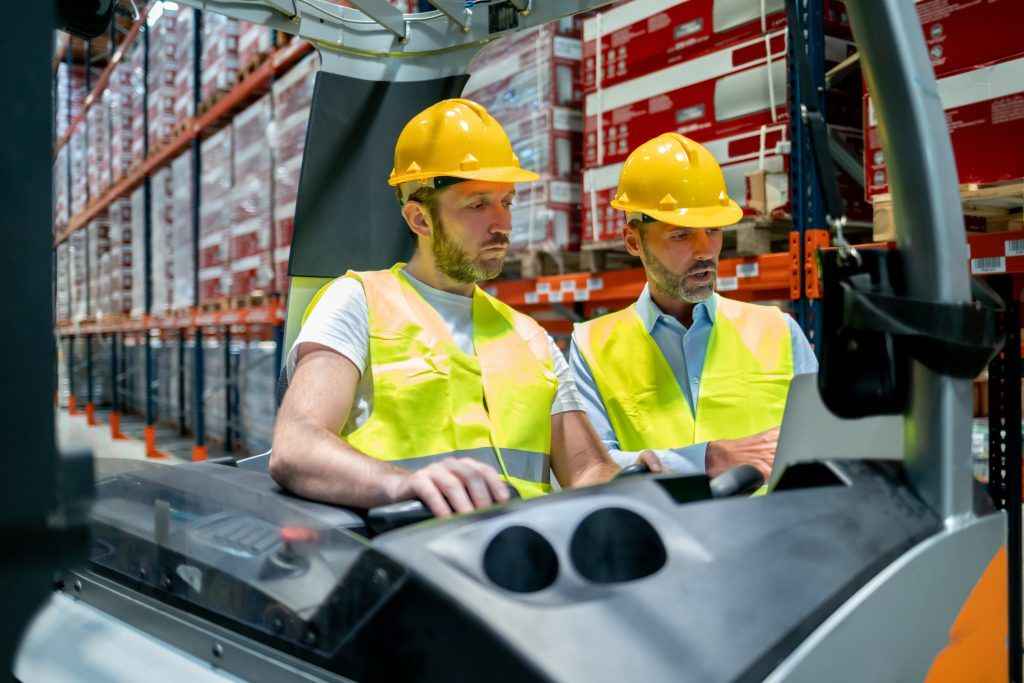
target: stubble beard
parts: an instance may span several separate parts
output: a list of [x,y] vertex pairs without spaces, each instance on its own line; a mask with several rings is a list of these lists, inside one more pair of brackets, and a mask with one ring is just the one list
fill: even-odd
[[[705,301],[714,293],[716,284],[717,259],[696,261],[684,275],[677,274],[670,269],[648,249],[646,244],[641,243],[647,272],[650,278],[660,291],[671,298],[693,304]],[[710,269],[713,275],[707,284],[687,286],[687,277],[697,271]]]
[[[432,253],[438,270],[450,278],[458,282],[472,284],[493,279],[501,273],[505,259],[504,255],[485,258],[479,257],[473,260],[458,243],[450,239],[439,217],[434,217],[435,229],[432,244]],[[501,239],[494,240],[492,244],[508,245],[508,238],[501,235]]]

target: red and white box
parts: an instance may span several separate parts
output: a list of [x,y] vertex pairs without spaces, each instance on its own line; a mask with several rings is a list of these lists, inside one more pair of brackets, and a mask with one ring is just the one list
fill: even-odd
[[319,56],[315,53],[307,56],[281,78],[274,82],[272,89],[274,116],[271,138],[274,162],[273,205],[273,262],[275,274],[275,290],[285,297],[289,281],[287,272],[294,225],[297,196],[307,128],[316,76],[319,65]]
[[172,241],[174,278],[171,299],[171,307],[177,311],[187,309],[195,304],[194,275],[195,271],[193,223],[193,210],[194,206],[193,183],[194,162],[192,149],[188,148],[185,152],[174,160],[171,165],[173,192]]
[[195,116],[194,85],[195,45],[194,39],[195,25],[194,9],[188,7],[181,7],[175,23],[175,64],[174,87],[174,118],[176,123]]
[[203,43],[201,89],[201,100],[205,102],[211,100],[220,93],[228,90],[233,87],[237,80],[239,69],[238,35],[239,23],[223,15],[210,12],[203,15]]
[[580,184],[574,180],[543,180],[531,183],[522,183],[517,186],[517,195],[511,214],[510,251],[542,251],[553,252],[578,250],[580,242],[579,220]]
[[129,63],[122,61],[116,65],[112,71],[109,84],[111,136],[110,144],[111,152],[111,182],[114,183],[126,175],[133,166],[133,118],[134,114],[133,99],[135,95],[132,78],[132,69]]
[[229,251],[230,265],[230,278],[229,293],[233,296],[245,296],[256,293],[270,293],[274,285],[271,237],[272,232],[271,195],[267,190],[271,183],[273,169],[272,152],[268,137],[268,130],[271,124],[272,101],[270,96],[265,96],[236,116],[233,123],[234,133],[234,179]]
[[68,246],[70,297],[70,319],[75,322],[86,320],[89,315],[87,292],[88,285],[87,276],[87,267],[88,255],[86,250],[87,236],[85,230],[77,230],[71,234],[67,242]]
[[229,294],[229,247],[232,216],[233,158],[233,127],[229,125],[201,143],[202,167],[201,181],[199,263],[199,288],[198,299],[200,303],[217,300]]
[[68,146],[64,145],[57,153],[53,168],[53,210],[54,234],[60,233],[68,225],[70,216],[69,211],[69,196],[68,175],[69,171]]
[[262,56],[267,54],[273,49],[273,34],[271,29],[266,26],[246,21],[239,21],[238,54],[239,66],[246,68],[260,60]]
[[162,315],[171,311],[175,272],[173,255],[174,251],[174,184],[171,166],[164,166],[154,173],[151,179],[151,240],[151,273],[152,293],[150,313],[154,315]]
[[[602,78],[599,85],[603,88],[651,73],[670,65],[700,57],[784,28],[787,23],[785,0],[766,0],[762,2],[745,0],[634,0],[595,14],[583,22],[583,42],[582,86],[585,93],[592,93],[598,88],[597,63],[601,65]],[[836,0],[817,0],[824,3],[824,26],[826,34],[849,39],[851,34],[845,6]]]
[[[937,79],[938,91],[945,111],[960,183],[985,184],[1024,178],[1024,56]],[[866,125],[864,166],[866,175],[865,190],[868,198],[888,192],[888,179],[881,134],[870,98],[866,95],[864,100]]]
[[583,125],[582,114],[579,110],[557,107],[550,107],[513,122],[501,122],[512,144],[513,150],[523,167],[538,173],[547,178],[577,178],[581,168],[582,129]]
[[962,71],[1024,55],[1024,41],[1021,37],[1021,28],[1024,24],[1024,4],[1018,0],[918,0],[916,7],[923,29],[930,57],[936,77],[940,78]]
[[89,313],[90,317],[99,319],[109,315],[109,287],[103,287],[104,265],[104,257],[108,257],[110,246],[109,232],[110,228],[110,221],[106,212],[102,212],[86,225],[87,238],[88,268],[88,281],[89,301],[91,309]]
[[560,30],[558,22],[533,28],[522,32],[515,32],[486,45],[473,59],[470,68],[471,75],[497,65],[511,72],[534,67],[538,63],[562,59],[579,63],[582,53],[579,33],[570,33]]
[[103,96],[96,99],[87,111],[88,166],[87,170],[88,194],[90,201],[94,201],[98,198],[109,188],[111,176],[110,149],[109,90],[106,90]]
[[131,46],[126,64],[129,64],[132,94],[130,102],[131,112],[131,133],[132,149],[131,166],[135,166],[144,160],[147,135],[145,124],[145,110],[147,106],[145,95],[145,73],[144,69],[145,51],[142,41],[137,41]]
[[70,204],[71,216],[78,214],[88,206],[88,142],[84,125],[76,127],[68,142],[70,162]]
[[148,143],[150,152],[169,141],[175,124],[175,83],[177,75],[177,41],[176,25],[178,10],[172,8],[174,3],[164,3],[162,12],[149,27],[148,91],[146,104],[148,116]]
[[55,321],[60,322],[66,322],[71,320],[71,297],[69,253],[69,241],[59,243],[56,250],[55,294],[56,298],[55,307]]
[[131,252],[136,257],[132,259],[131,274],[131,282],[130,313],[133,318],[140,318],[145,312],[144,290],[146,277],[144,253],[145,227],[145,218],[146,212],[144,187],[140,186],[130,195],[131,227]]
[[126,315],[130,313],[132,304],[133,272],[133,238],[132,201],[128,196],[113,200],[109,208],[110,224],[110,247],[108,267],[109,307],[111,315]]

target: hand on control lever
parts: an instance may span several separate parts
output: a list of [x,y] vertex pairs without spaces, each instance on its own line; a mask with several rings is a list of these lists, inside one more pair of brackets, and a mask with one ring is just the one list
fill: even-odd
[[633,464],[623,468],[615,477],[631,476],[629,475],[652,473],[659,474],[664,472],[664,466],[658,456],[651,450],[645,450],[640,453],[637,459]]
[[471,459],[450,457],[413,472],[404,473],[391,494],[392,501],[421,500],[435,517],[445,517],[455,513],[463,513],[507,501],[509,497],[509,488],[493,468]]
[[777,427],[754,435],[738,439],[728,439],[709,442],[706,453],[706,471],[708,476],[713,478],[734,467],[743,464],[750,464],[761,472],[765,480],[769,479],[778,443],[779,429]]

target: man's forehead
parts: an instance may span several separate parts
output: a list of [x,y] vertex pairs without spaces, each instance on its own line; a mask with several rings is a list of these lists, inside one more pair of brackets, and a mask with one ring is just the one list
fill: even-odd
[[468,197],[478,195],[498,195],[503,196],[510,193],[515,193],[515,186],[511,183],[503,183],[487,181],[470,180],[450,186],[451,194],[461,197]]

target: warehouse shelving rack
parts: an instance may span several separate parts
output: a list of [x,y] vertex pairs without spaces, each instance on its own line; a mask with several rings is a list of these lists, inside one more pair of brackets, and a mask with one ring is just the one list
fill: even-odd
[[[127,438],[121,429],[121,417],[126,408],[126,343],[131,342],[145,346],[145,425],[143,433],[147,457],[165,457],[157,443],[156,367],[151,340],[169,334],[177,345],[179,360],[184,358],[189,341],[192,347],[192,433],[195,439],[189,456],[194,460],[207,459],[209,452],[204,406],[206,390],[204,338],[220,338],[229,361],[232,336],[263,336],[275,342],[276,368],[281,365],[284,328],[284,312],[276,298],[258,306],[201,311],[198,300],[199,284],[195,280],[193,308],[168,315],[151,315],[152,292],[150,176],[190,148],[193,152],[193,242],[196,246],[194,276],[198,280],[198,245],[201,168],[200,142],[230,122],[234,115],[269,91],[271,84],[314,49],[308,42],[297,40],[272,49],[266,60],[202,113],[188,119],[174,138],[157,148],[150,150],[146,139],[143,161],[69,220],[68,227],[54,238],[55,247],[86,225],[115,201],[142,186],[145,193],[144,243],[145,249],[144,315],[137,317],[115,317],[58,324],[56,332],[63,343],[69,386],[69,413],[78,413],[75,380],[79,364],[85,364],[85,411],[88,424],[97,424],[94,380],[97,371],[93,350],[94,339],[105,337],[110,343],[109,371],[112,407],[108,419],[113,439]],[[130,29],[86,99],[85,107],[55,147],[55,153],[67,142],[76,126],[87,126],[86,112],[93,102],[99,101],[114,66],[121,60],[136,39],[148,43],[147,6]],[[231,362],[225,362],[226,428],[223,443],[224,452],[232,452],[237,435],[239,399]],[[198,112],[201,82],[202,12],[196,9],[194,27],[194,106]],[[186,434],[184,386],[179,381],[177,424],[180,434]],[[75,351],[75,339],[83,340],[84,351],[79,358]],[[146,96],[149,77],[143,79]],[[144,70],[148,73],[148,49]],[[143,116],[148,118],[148,108],[143,107]]]

